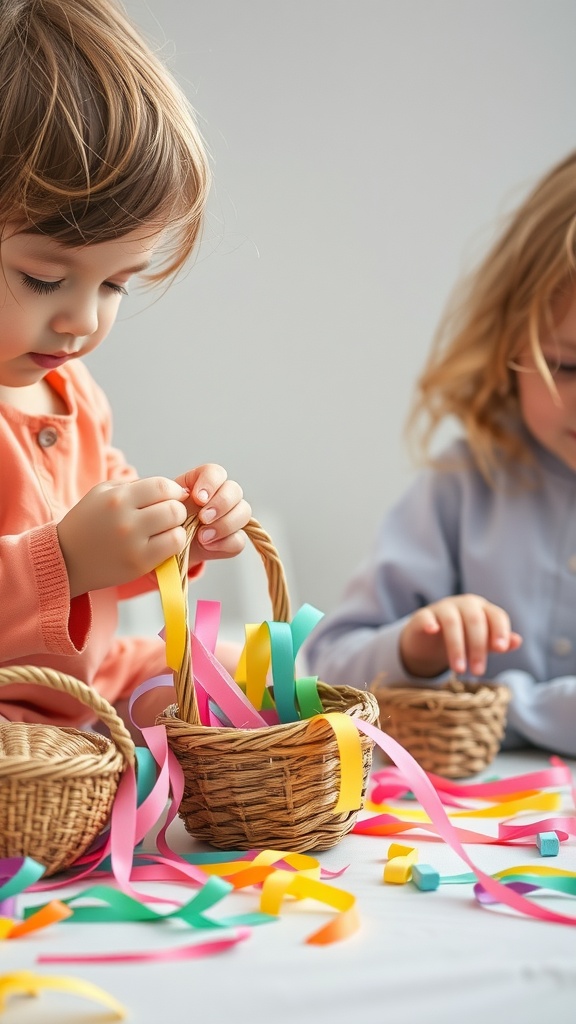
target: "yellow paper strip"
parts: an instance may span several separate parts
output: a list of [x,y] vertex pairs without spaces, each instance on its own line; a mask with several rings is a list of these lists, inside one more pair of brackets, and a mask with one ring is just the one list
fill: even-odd
[[185,649],[187,628],[185,602],[177,559],[173,556],[157,566],[156,571],[165,624],[166,654],[167,665],[177,673],[182,663]]
[[[447,812],[449,818],[508,818],[524,811],[558,810],[562,804],[562,799],[559,793],[538,793],[538,794],[513,801],[509,800],[486,807],[472,808]],[[365,801],[365,810],[392,814],[399,818],[407,818],[413,821],[431,822],[429,816],[423,811],[417,808],[409,808],[393,806],[387,803],[376,804],[371,801]]]
[[360,809],[362,805],[363,773],[363,759],[361,742],[359,733],[351,717],[341,712],[328,712],[309,720],[312,726],[324,720],[330,725],[334,732],[339,751],[341,775],[339,796],[334,811],[338,813]]
[[305,940],[309,944],[323,945],[342,940],[355,932],[360,927],[355,897],[350,893],[323,882],[305,877],[299,874],[278,870],[269,876],[263,883],[260,905],[261,912],[276,916],[279,912],[284,897],[288,895],[298,899],[313,899],[326,904],[339,912],[335,919],[313,933]]
[[9,974],[0,975],[0,1013],[6,1009],[6,1000],[10,995],[18,994],[37,996],[42,989],[53,989],[84,997],[100,1003],[115,1013],[118,1019],[124,1019],[127,1015],[127,1009],[106,991],[91,983],[75,977],[42,975],[23,970]]
[[262,707],[268,672],[271,658],[270,649],[270,633],[266,624],[245,624],[245,644],[240,656],[235,676],[235,681],[240,684],[245,684],[245,694],[256,710],[260,710]]

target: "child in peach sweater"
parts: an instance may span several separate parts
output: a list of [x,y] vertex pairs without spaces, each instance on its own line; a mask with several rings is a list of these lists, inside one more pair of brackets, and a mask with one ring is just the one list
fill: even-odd
[[[112,703],[129,695],[140,682],[165,670],[164,643],[158,638],[116,637],[118,601],[156,586],[154,567],[184,547],[183,523],[190,512],[198,512],[201,526],[190,548],[189,573],[193,578],[207,559],[232,557],[243,549],[250,510],[240,487],[215,463],[190,469],[175,480],[161,477],[142,479],[112,444],[110,406],[81,360],[107,337],[131,280],[147,271],[151,283],[168,281],[192,254],[201,228],[210,174],[195,119],[182,92],[113,0],[3,0],[0,24],[0,245],[0,606],[0,665],[25,664],[53,667],[93,686]],[[0,690],[0,713],[7,719],[73,725],[85,723],[90,714],[71,699],[40,687],[11,683]]]

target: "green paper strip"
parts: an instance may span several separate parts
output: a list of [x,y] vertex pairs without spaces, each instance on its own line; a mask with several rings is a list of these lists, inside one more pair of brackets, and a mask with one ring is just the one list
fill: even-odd
[[6,882],[0,888],[0,901],[12,896],[17,895],[22,892],[41,878],[45,871],[45,866],[30,858],[26,857],[17,872]]
[[295,684],[297,701],[301,719],[308,719],[323,713],[324,709],[318,693],[317,683],[319,678],[315,676],[313,677],[304,677],[297,679]]
[[[276,919],[261,912],[216,920],[205,916],[205,911],[210,909],[234,888],[228,881],[216,876],[211,876],[204,886],[188,903],[171,911],[161,913],[131,897],[109,886],[100,885],[91,887],[77,895],[61,901],[73,909],[73,915],[66,920],[72,923],[108,923],[121,921],[142,922],[156,922],[179,918],[193,928],[204,929],[235,927],[239,925],[252,926],[271,922]],[[81,905],[85,899],[99,899],[106,905],[90,906]],[[24,909],[24,918],[37,911],[38,907]]]

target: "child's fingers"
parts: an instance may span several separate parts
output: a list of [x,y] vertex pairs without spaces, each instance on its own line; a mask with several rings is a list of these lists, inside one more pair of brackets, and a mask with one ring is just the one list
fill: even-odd
[[[205,524],[218,524],[218,534],[222,536],[244,526],[248,520],[242,520],[242,507],[248,507],[247,502],[242,506],[243,492],[239,484],[235,481],[227,479],[199,512],[199,520]],[[228,519],[230,513],[235,511],[240,508],[240,515],[236,517],[236,526],[233,519]],[[224,520],[226,520],[226,528],[224,528]]]
[[510,635],[510,641],[509,650],[516,650],[520,647],[523,642],[523,639],[521,635],[513,631],[512,631]]
[[117,494],[128,488],[124,493],[129,494],[129,499],[135,508],[143,509],[159,503],[171,501],[181,503],[188,497],[188,492],[179,482],[163,477],[151,477],[130,481],[127,485],[120,483],[115,485],[111,490],[115,489]]
[[189,490],[192,502],[199,508],[205,508],[227,479],[227,474],[224,468],[217,464],[205,464],[188,471],[177,478],[177,482]]
[[[465,659],[470,672],[475,675],[483,675],[486,670],[487,655],[489,651],[502,652],[517,648],[521,643],[521,637],[511,630],[510,618],[504,609],[475,595],[463,595],[458,598],[458,607],[462,618],[466,649]],[[465,669],[459,668],[454,671],[462,671]]]
[[[187,517],[187,510],[183,502],[172,500],[167,501],[144,507],[138,511],[138,518],[137,529],[140,537],[147,541],[156,536],[179,527],[182,527]],[[185,544],[185,534],[183,533],[184,539]]]
[[415,628],[429,635],[437,634],[441,629],[440,624],[431,606],[426,606],[415,613],[412,620]]
[[150,537],[146,545],[145,560],[140,567],[140,576],[145,572],[150,572],[167,559],[179,553],[184,547],[186,540],[186,535],[183,527],[179,526],[172,529],[167,529]]
[[510,649],[512,635],[510,619],[505,610],[500,607],[486,601],[485,611],[489,632],[489,645],[491,650],[504,653]]
[[481,646],[481,630],[475,622],[470,633],[470,626],[466,627],[460,610],[455,601],[446,600],[433,607],[442,632],[448,665],[453,672],[460,673],[466,670],[468,658],[473,650],[476,659]]
[[465,594],[444,598],[417,611],[404,627],[400,642],[400,652],[403,663],[415,675],[432,675],[444,671],[448,666],[453,672],[462,673],[468,670],[475,675],[484,675],[488,651],[506,651],[518,649],[522,642],[521,636],[511,630],[509,617],[503,609],[487,601],[479,595]]
[[200,544],[207,547],[212,551],[224,552],[228,554],[235,554],[243,549],[245,542],[245,536],[243,529],[251,517],[251,506],[241,497],[240,499],[229,511],[217,518],[210,520],[208,525],[203,527],[199,530],[198,537]]
[[225,558],[237,556],[244,549],[246,542],[246,536],[244,531],[240,530],[223,538],[214,540],[200,545],[201,558]]

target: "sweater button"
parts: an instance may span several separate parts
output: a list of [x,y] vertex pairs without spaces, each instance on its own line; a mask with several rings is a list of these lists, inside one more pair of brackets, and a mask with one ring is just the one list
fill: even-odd
[[39,446],[43,448],[48,448],[52,446],[57,442],[58,434],[55,428],[51,427],[45,427],[38,434],[37,439]]

